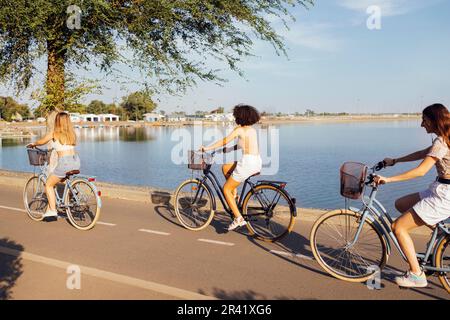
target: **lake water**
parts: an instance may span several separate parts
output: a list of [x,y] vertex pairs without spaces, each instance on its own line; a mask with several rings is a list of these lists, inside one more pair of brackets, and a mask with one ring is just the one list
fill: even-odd
[[[303,207],[330,209],[344,206],[344,201],[339,192],[339,168],[344,161],[356,161],[372,165],[387,156],[398,157],[424,148],[431,145],[431,136],[426,134],[419,121],[392,121],[388,122],[324,123],[290,124],[260,128],[260,141],[264,163],[271,161],[276,164],[272,168],[280,167],[276,173],[261,178],[287,181],[287,189],[297,200],[298,206]],[[187,156],[178,152],[183,145],[185,149],[201,146],[202,141],[206,145],[230,128],[222,127],[207,128],[195,127],[176,128],[172,127],[122,128],[82,128],[76,129],[79,140],[78,150],[82,163],[83,174],[95,175],[101,181],[134,185],[151,186],[174,190],[181,181],[190,177],[192,173],[180,159],[184,160]],[[31,141],[24,139],[2,139],[0,151],[0,168],[21,171],[31,171],[24,145]],[[426,188],[435,178],[437,172],[433,169],[427,176],[411,181],[383,186],[378,197],[394,215],[393,206],[394,200],[400,196]],[[383,174],[388,176],[410,169],[417,164],[409,163],[386,169]],[[267,133],[275,140],[266,137]],[[189,137],[195,136],[194,142]],[[215,170],[219,173],[219,165]]]

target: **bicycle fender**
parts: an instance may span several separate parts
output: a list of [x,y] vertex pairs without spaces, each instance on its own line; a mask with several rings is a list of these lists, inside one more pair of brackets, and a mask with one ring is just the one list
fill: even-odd
[[[373,217],[369,215],[367,215],[366,218],[372,222],[374,226],[377,230],[382,236],[385,241],[386,245],[387,253],[389,255],[391,255],[391,245],[385,229],[379,222],[378,220],[377,220]],[[361,210],[354,207],[349,207],[349,210],[354,212],[361,213]],[[379,213],[375,208],[371,208],[378,213]]]
[[449,236],[448,234],[444,234],[440,236],[436,241],[436,243],[433,249],[433,255],[432,253],[433,263],[436,261],[434,261],[434,257],[438,256],[437,255],[437,250],[439,247],[442,241],[445,241],[445,238]]

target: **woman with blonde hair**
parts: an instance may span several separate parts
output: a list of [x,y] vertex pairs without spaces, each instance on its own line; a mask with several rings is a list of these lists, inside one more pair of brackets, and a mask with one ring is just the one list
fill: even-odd
[[[57,165],[58,161],[58,155],[56,151],[54,150],[53,145],[53,140],[50,140],[47,144],[47,148],[50,152],[49,161],[46,173],[49,177],[55,169]],[[55,124],[55,120],[57,115],[60,111],[56,110],[52,110],[47,116],[46,129],[46,134],[48,134],[54,131]]]
[[59,112],[55,118],[54,130],[46,134],[45,136],[34,143],[27,145],[32,148],[38,146],[44,145],[50,142],[53,144],[53,149],[57,152],[58,158],[57,164],[53,172],[47,177],[46,186],[46,191],[48,202],[48,207],[46,213],[44,214],[44,218],[57,216],[56,205],[56,198],[54,189],[55,185],[63,180],[68,172],[80,169],[80,159],[75,151],[76,141],[76,136],[68,113],[63,112]]

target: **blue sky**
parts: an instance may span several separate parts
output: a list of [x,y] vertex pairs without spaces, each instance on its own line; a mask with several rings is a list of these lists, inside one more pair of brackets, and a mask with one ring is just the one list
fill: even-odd
[[[158,95],[159,109],[167,111],[183,110],[189,113],[199,110],[210,110],[219,105],[229,109],[237,103],[249,103],[261,110],[276,112],[303,112],[307,109],[332,112],[417,112],[427,105],[438,101],[450,106],[450,19],[450,0],[317,0],[315,6],[307,11],[300,7],[292,11],[297,20],[289,24],[290,30],[285,30],[275,19],[274,24],[284,37],[289,57],[277,56],[270,45],[256,41],[254,48],[255,58],[250,58],[239,66],[245,71],[245,78],[225,69],[221,74],[229,80],[221,86],[202,82],[181,97]],[[102,80],[106,87],[100,95],[89,95],[86,100],[101,99],[106,102],[119,101],[122,96],[140,88],[132,83],[124,87],[114,80],[99,76],[97,70],[93,69],[87,75],[97,77]],[[367,17],[366,8],[377,4],[382,10],[381,30],[369,30],[366,25]],[[120,67],[125,77],[135,78],[137,74],[125,67]],[[0,95],[8,94],[13,95],[13,91],[0,86]],[[29,93],[16,98],[23,102],[29,102]]]

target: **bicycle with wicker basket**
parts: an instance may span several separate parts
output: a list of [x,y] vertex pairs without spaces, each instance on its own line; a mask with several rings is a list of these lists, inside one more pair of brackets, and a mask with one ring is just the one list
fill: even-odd
[[[347,199],[358,200],[362,205],[360,209],[346,205],[345,209],[334,210],[325,214],[317,220],[313,226],[310,237],[311,248],[315,258],[322,268],[333,276],[339,279],[352,282],[363,282],[371,278],[375,272],[384,268],[391,253],[391,240],[405,261],[406,257],[400,246],[396,237],[391,228],[393,220],[384,207],[376,198],[379,186],[374,183],[374,173],[386,167],[385,162],[380,162],[370,169],[364,164],[352,162],[345,162],[340,169],[341,195]],[[450,280],[448,276],[450,272],[450,230],[443,222],[434,227],[425,253],[418,253],[417,256],[423,270],[429,275],[438,276],[440,281],[446,290],[450,293]],[[370,192],[365,192],[367,186]]]
[[[280,239],[292,230],[297,214],[295,201],[285,189],[287,182],[262,180],[253,183],[251,179],[259,174],[258,172],[244,182],[237,205],[243,217],[247,222],[247,227],[250,233],[259,239],[272,242]],[[227,214],[233,219],[232,211],[227,203],[221,186],[217,177],[211,169],[217,152],[229,152],[238,148],[236,146],[209,153],[194,151],[189,151],[189,157],[188,168],[194,171],[202,172],[199,178],[192,178],[182,182],[175,192],[174,200],[175,213],[180,223],[189,230],[198,231],[207,227],[211,222],[217,209],[217,198]]]
[[[56,206],[58,212],[65,212],[68,219],[71,225],[80,230],[89,230],[94,227],[100,216],[100,212],[102,204],[100,196],[102,195],[97,189],[94,183],[96,177],[84,176],[78,171],[66,172],[66,177],[63,179],[64,189],[62,193],[58,192],[58,188],[55,186]],[[41,221],[44,219],[43,214],[47,211],[48,201],[45,191],[50,151],[35,147],[27,149],[30,165],[39,168],[39,173],[30,177],[26,183],[23,194],[24,205],[27,213],[30,218],[35,221]]]

